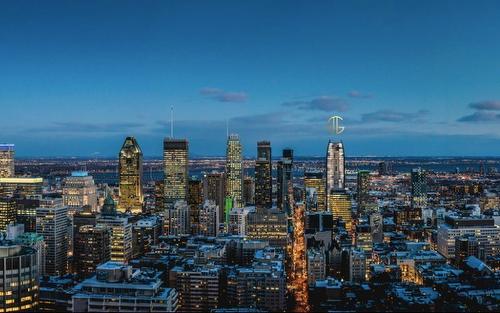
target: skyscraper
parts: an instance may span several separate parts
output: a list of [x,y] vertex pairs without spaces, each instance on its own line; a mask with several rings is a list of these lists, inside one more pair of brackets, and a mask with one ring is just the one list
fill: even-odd
[[187,201],[190,208],[190,225],[191,229],[190,234],[196,234],[201,226],[200,224],[199,217],[200,212],[203,202],[203,189],[202,191],[203,186],[202,181],[195,176],[194,176],[189,179],[188,186],[188,197]]
[[271,145],[269,141],[261,141],[257,143],[257,157],[255,165],[255,204],[258,209],[265,208],[267,209],[272,207],[272,170],[271,149]]
[[11,198],[0,198],[0,232],[4,232],[7,230],[7,226],[11,223],[15,223],[16,221],[16,212],[17,208],[15,199]]
[[369,202],[369,195],[370,185],[371,179],[370,172],[365,170],[361,170],[363,171],[358,171],[357,178],[357,197],[358,207],[360,211],[365,211]]
[[417,209],[425,208],[427,204],[427,182],[426,175],[425,171],[420,168],[412,169],[411,176],[411,202],[412,208]]
[[142,166],[143,156],[142,152],[135,138],[133,137],[127,137],[124,142],[119,154],[119,191],[120,195],[118,208],[120,212],[129,212],[134,214],[138,214],[142,213],[142,209],[144,198],[142,184],[142,178],[143,170]]
[[79,228],[74,237],[74,249],[75,271],[79,276],[79,277],[86,278],[94,274],[95,270],[98,265],[110,260],[110,230],[108,227],[101,225],[97,226],[91,225],[84,225]]
[[15,147],[13,144],[0,144],[0,178],[10,177],[14,177],[15,173],[14,161]]
[[64,206],[61,199],[44,199],[40,201],[40,206],[36,212],[36,232],[44,237],[46,245],[45,275],[63,275],[67,273],[68,267],[68,249],[70,229],[70,224],[68,214],[68,208]]
[[345,159],[344,146],[342,142],[335,142],[329,141],[327,149],[326,160],[326,190],[328,195],[332,191],[339,190],[343,190],[345,187]]
[[163,152],[164,164],[165,196],[164,200],[167,207],[172,207],[177,200],[187,200],[188,188],[188,141],[184,139],[164,138],[164,148]]
[[334,219],[342,219],[346,224],[346,229],[350,231],[352,223],[351,200],[350,195],[344,190],[337,190],[332,192],[327,196],[328,202],[328,209],[332,214]]
[[213,172],[204,175],[203,180],[203,201],[210,200],[215,202],[219,209],[219,221],[220,223],[224,222],[224,201],[226,193],[226,175],[223,173]]
[[232,133],[228,138],[227,142],[226,159],[226,176],[227,180],[226,185],[226,194],[233,199],[233,207],[243,207],[242,198],[243,172],[242,155],[242,146],[239,139],[238,135]]
[[73,171],[71,176],[64,178],[63,191],[63,199],[64,205],[68,206],[69,209],[76,209],[80,208],[84,206],[89,206],[93,212],[97,212],[97,193],[95,184],[93,178],[85,171]]
[[283,150],[282,159],[278,162],[277,173],[277,206],[279,209],[290,213],[289,200],[289,192],[293,182],[293,175],[292,171],[293,163],[293,149],[287,148]]
[[304,175],[304,181],[306,205],[306,209],[309,211],[325,211],[326,205],[325,180],[324,182],[323,172],[317,171],[306,171]]

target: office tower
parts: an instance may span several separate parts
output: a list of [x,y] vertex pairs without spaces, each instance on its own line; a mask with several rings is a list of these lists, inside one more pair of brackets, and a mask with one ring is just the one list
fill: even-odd
[[244,205],[248,205],[247,206],[256,204],[255,203],[255,182],[253,177],[244,177],[243,194],[243,199]]
[[74,236],[74,253],[73,253],[75,264],[74,268],[77,275],[81,278],[87,278],[94,274],[95,270],[98,265],[110,260],[111,255],[110,254],[110,230],[108,227],[101,225],[97,226],[91,225],[86,225],[79,227]]
[[129,212],[133,214],[141,214],[144,200],[142,183],[143,167],[143,155],[140,147],[134,137],[126,137],[119,154],[119,201],[118,210],[121,212]]
[[2,267],[3,275],[0,275],[0,283],[2,287],[2,299],[0,302],[0,311],[5,312],[30,311],[33,312],[38,308],[39,290],[38,286],[39,276],[36,255],[36,251],[32,248],[21,246],[8,241],[2,241],[0,245],[0,263]]
[[30,198],[35,197],[40,197],[42,194],[43,178],[21,177],[7,177],[5,178],[0,178],[0,197]]
[[45,273],[46,249],[46,245],[43,236],[34,232],[25,232],[18,235],[14,240],[15,243],[23,246],[33,248],[36,252],[36,265],[38,269],[39,274]]
[[157,216],[148,216],[141,219],[134,223],[133,227],[132,240],[133,255],[135,259],[136,258],[145,254],[151,251],[151,247],[159,243],[159,238],[162,234],[162,226],[161,219]]
[[15,173],[14,161],[15,147],[13,144],[0,144],[0,178],[13,177],[14,177]]
[[380,176],[387,175],[389,173],[388,170],[388,166],[387,162],[383,161],[384,162],[379,162],[378,167],[378,173]]
[[287,243],[288,233],[288,222],[286,213],[275,210],[267,210],[265,211],[259,211],[249,212],[248,217],[246,234],[249,239],[268,241],[270,246],[279,247],[285,247]]
[[164,180],[159,180],[161,181],[155,181],[154,186],[155,207],[154,213],[158,213],[163,211],[165,208],[165,204],[164,199],[165,195]]
[[324,280],[326,277],[326,258],[324,253],[320,249],[312,248],[307,250],[307,277],[309,286],[313,286],[317,280]]
[[224,222],[225,194],[226,196],[226,177],[225,173],[211,172],[212,173],[205,174],[203,178],[203,200],[205,201],[210,200],[215,202],[219,209],[219,222],[222,223]]
[[306,212],[305,217],[305,227],[306,233],[311,233],[313,234],[318,232],[329,231],[333,230],[334,227],[332,213],[325,211],[321,211],[319,212]]
[[369,195],[371,180],[370,172],[362,170],[363,171],[358,171],[357,178],[357,196],[358,208],[360,212],[365,212],[369,203],[370,199],[370,195]]
[[411,176],[411,202],[412,208],[417,209],[421,209],[426,207],[427,203],[427,180],[425,171],[420,168],[412,169]]
[[437,236],[437,251],[447,258],[452,259],[456,257],[456,238],[472,234],[478,242],[478,249],[485,258],[493,255],[497,255],[500,250],[500,228],[497,224],[496,226],[494,218],[483,216],[471,216],[449,215],[445,217],[445,222],[438,227]]
[[97,219],[96,224],[110,228],[111,255],[110,260],[120,262],[128,262],[132,256],[132,225],[129,221],[128,216],[118,213],[114,202],[110,195],[108,195],[102,208],[101,214]]
[[68,251],[70,231],[71,227],[68,214],[68,208],[63,205],[62,199],[42,199],[40,202],[40,206],[36,211],[36,232],[44,237],[46,245],[45,275],[63,275],[67,273],[68,267]]
[[329,205],[328,209],[332,214],[334,219],[342,219],[346,224],[346,228],[349,232],[351,230],[352,220],[351,203],[351,199],[349,194],[344,190],[340,190],[336,191],[332,191],[328,196],[328,205]]
[[172,285],[179,293],[179,308],[180,312],[208,312],[218,306],[221,286],[221,273],[220,268],[190,267],[183,268],[179,266],[172,269],[170,275],[175,277]]
[[462,267],[463,264],[468,257],[473,256],[481,259],[485,259],[484,255],[483,251],[483,249],[480,249],[480,243],[474,235],[470,234],[469,235],[459,236],[455,237],[455,263],[458,267]]
[[239,136],[235,134],[231,134],[228,138],[227,142],[226,159],[226,195],[233,199],[233,207],[243,207],[242,198],[243,176],[242,150],[242,146],[240,142]]
[[290,193],[293,189],[293,149],[287,148],[283,150],[282,155],[282,159],[278,162],[277,173],[277,208],[286,212],[290,213],[290,196],[289,198]]
[[208,200],[204,202],[202,209],[199,212],[199,234],[206,236],[217,236],[219,232],[219,209],[217,205],[212,200]]
[[11,198],[0,198],[0,232],[4,232],[7,230],[7,226],[11,223],[15,223],[16,221],[16,209],[17,211],[16,203],[15,199]]
[[304,181],[306,204],[306,210],[311,211],[326,211],[326,200],[325,183],[323,173],[319,171],[306,171],[304,175]]
[[369,221],[373,243],[382,243],[384,238],[383,227],[383,217],[380,213],[376,212],[375,213],[371,213],[369,216]]
[[326,191],[328,195],[332,191],[341,190],[345,189],[345,157],[344,146],[342,142],[335,142],[329,141],[327,148],[326,161]]
[[188,197],[187,201],[190,208],[190,228],[191,226],[190,234],[197,234],[199,229],[201,226],[199,220],[200,212],[203,202],[203,185],[201,180],[194,176],[189,179],[188,186]]
[[163,283],[158,272],[152,269],[145,270],[133,269],[132,266],[121,263],[109,261],[98,266],[93,277],[86,279],[74,287],[74,293],[71,300],[71,308],[72,312],[140,312],[148,311],[163,312],[175,312],[178,308],[178,302],[176,289],[170,288],[163,288]]
[[269,141],[261,141],[257,143],[257,158],[255,164],[255,204],[258,209],[268,209],[272,207],[272,169],[271,150],[271,146]]
[[163,231],[165,235],[171,235],[175,236],[182,235],[188,235],[190,232],[190,221],[189,206],[186,201],[179,200],[175,202],[175,203],[173,208],[166,209],[163,213],[163,225],[164,229]]
[[177,200],[187,200],[188,186],[188,140],[182,139],[164,138],[164,145],[163,155],[164,163],[164,179],[165,197],[164,199],[166,207],[172,207]]
[[228,233],[233,235],[246,236],[246,232],[248,220],[248,214],[252,211],[254,211],[254,207],[245,207],[243,208],[234,208],[231,210],[229,218]]
[[73,210],[78,209],[84,206],[89,206],[93,212],[97,212],[97,194],[96,187],[94,182],[93,177],[88,175],[88,172],[84,171],[74,171],[70,176],[65,178],[63,184],[63,199],[64,205],[68,206],[68,210]]

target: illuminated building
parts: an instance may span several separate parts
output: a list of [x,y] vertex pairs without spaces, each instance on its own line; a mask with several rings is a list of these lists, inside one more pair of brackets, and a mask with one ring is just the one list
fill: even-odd
[[269,141],[261,141],[257,143],[257,158],[255,162],[255,204],[258,209],[268,209],[272,207],[272,169],[271,150],[271,146]]
[[243,174],[242,151],[242,146],[240,142],[239,136],[235,134],[231,134],[228,138],[227,142],[226,159],[226,195],[232,198],[234,207],[242,207],[243,205],[242,201],[243,195],[242,193],[243,189]]
[[16,221],[16,203],[15,199],[11,198],[0,198],[0,232],[4,232],[7,230],[7,226],[11,223],[15,223]]
[[244,205],[254,205],[255,203],[255,182],[253,177],[244,177],[243,190],[243,199]]
[[270,246],[281,247],[286,247],[288,237],[287,220],[287,215],[286,213],[271,209],[271,210],[249,212],[248,216],[246,236],[250,239],[268,241]]
[[306,171],[304,175],[304,182],[306,202],[306,207],[307,211],[325,211],[326,205],[325,180],[324,181],[322,172],[316,171],[317,172]]
[[96,187],[93,180],[92,176],[88,176],[88,172],[82,171],[74,171],[71,176],[64,179],[63,188],[63,199],[64,205],[68,206],[69,210],[80,208],[84,206],[90,206],[92,211],[95,212],[97,211],[97,196]]
[[40,207],[36,209],[36,232],[44,237],[46,248],[45,272],[44,275],[63,275],[67,273],[68,269],[68,250],[70,230],[70,222],[68,214],[68,208],[63,205],[62,199],[42,199],[40,202]]
[[495,224],[495,222],[493,218],[482,216],[470,217],[454,215],[449,215],[445,217],[445,222],[438,227],[437,236],[437,250],[444,256],[449,259],[456,258],[456,238],[468,235],[474,236],[477,241],[478,249],[485,258],[489,256],[498,255],[500,252],[500,226]]
[[351,203],[351,199],[349,194],[345,191],[338,190],[340,191],[335,191],[331,192],[328,196],[328,211],[332,212],[333,219],[342,219],[346,224],[346,228],[349,232],[351,230],[352,220]]
[[212,201],[208,200],[204,202],[201,210],[199,212],[199,234],[206,236],[217,236],[219,232],[219,209],[217,205]]
[[38,308],[39,294],[39,287],[38,282],[40,273],[38,271],[36,251],[32,248],[20,246],[9,241],[2,241],[0,244],[0,266],[3,273],[0,278],[2,300],[0,300],[0,312],[13,312],[18,311],[33,312]]
[[226,196],[226,177],[225,173],[211,172],[212,173],[205,174],[203,178],[203,201],[209,200],[214,201],[219,208],[219,222],[222,223],[224,222],[225,194]]
[[36,265],[38,268],[38,274],[45,273],[46,248],[46,245],[43,236],[39,234],[32,232],[26,232],[17,235],[13,240],[17,244],[28,247],[33,248],[36,252]]
[[360,212],[362,212],[366,211],[368,205],[370,200],[370,194],[369,196],[370,186],[370,179],[371,181],[370,172],[368,171],[358,171],[357,178],[357,198],[358,208]]
[[203,202],[203,186],[202,181],[195,177],[190,177],[188,184],[188,195],[187,202],[190,207],[190,228],[191,226],[190,234],[197,234],[201,226],[200,221],[199,222],[200,212]]
[[351,249],[346,251],[348,257],[347,262],[348,273],[347,280],[354,282],[361,282],[365,281],[367,269],[367,264],[366,255],[364,251],[360,249]]
[[250,212],[255,210],[255,207],[245,207],[243,208],[233,208],[230,213],[229,218],[228,233],[233,235],[246,236],[246,231],[248,220],[248,215]]
[[42,195],[43,178],[19,177],[9,177],[7,178],[0,178],[0,197],[10,197],[23,198],[38,197]]
[[324,253],[318,249],[307,249],[307,271],[308,285],[313,286],[317,280],[324,280],[326,277],[326,261]]
[[119,201],[118,210],[121,212],[129,212],[133,214],[141,214],[144,200],[142,183],[143,167],[143,155],[140,147],[134,137],[127,137],[124,142],[119,154]]
[[10,177],[14,177],[15,173],[14,158],[15,150],[15,146],[12,144],[0,144],[0,178]]
[[159,243],[159,238],[162,233],[162,224],[160,218],[157,216],[148,216],[141,219],[134,223],[133,228],[132,241],[133,254],[134,258],[141,256],[151,251],[151,247]]
[[123,262],[128,262],[132,256],[132,225],[129,221],[128,216],[118,213],[113,199],[108,195],[101,211],[101,215],[97,219],[97,225],[107,226],[110,230],[110,241],[111,247],[110,252],[112,261]]
[[335,142],[329,141],[327,148],[326,159],[326,193],[329,194],[333,191],[341,190],[345,189],[345,157],[344,146],[342,142]]
[[39,199],[26,199],[16,199],[17,212],[16,213],[16,223],[23,224],[25,232],[36,232],[36,208],[39,207],[40,201]]
[[421,209],[426,207],[427,203],[427,182],[426,173],[421,168],[417,168],[412,170],[411,175],[411,202],[412,208],[417,209]]
[[282,159],[278,162],[277,169],[277,205],[278,209],[282,210],[290,214],[290,205],[289,201],[290,199],[289,195],[292,187],[293,190],[293,149],[287,148],[283,150],[282,155]]
[[211,309],[216,308],[219,302],[219,294],[221,279],[220,268],[205,268],[201,267],[185,268],[178,266],[171,269],[171,274],[174,278],[173,286],[179,293],[179,310],[182,312],[209,312]]
[[160,277],[160,273],[154,270],[147,270],[134,269],[130,266],[123,263],[115,262],[107,262],[98,266],[96,270],[96,275],[86,279],[74,287],[74,292],[71,303],[71,312],[173,312],[177,311],[178,305],[177,293],[175,289],[171,288],[162,288],[163,282]]
[[166,209],[163,213],[163,220],[164,234],[176,236],[181,235],[186,235],[190,234],[190,221],[189,206],[186,201],[179,200],[174,203],[173,208]]
[[164,186],[164,180],[159,180],[161,181],[156,181],[154,187],[155,207],[154,213],[159,213],[165,209],[165,205],[164,198],[165,196],[164,191],[165,193]]
[[165,196],[164,200],[167,207],[172,207],[177,200],[187,200],[188,186],[188,140],[182,139],[164,138],[164,145],[163,155],[164,165],[164,189]]
[[89,225],[84,225],[79,228],[74,237],[74,251],[75,271],[79,277],[86,278],[94,274],[95,270],[98,265],[110,260],[110,230],[105,226],[101,225],[97,226]]

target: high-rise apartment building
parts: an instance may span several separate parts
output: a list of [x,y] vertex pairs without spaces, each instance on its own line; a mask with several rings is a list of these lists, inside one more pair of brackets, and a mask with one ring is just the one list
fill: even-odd
[[84,206],[89,206],[93,212],[97,212],[97,192],[93,177],[88,175],[88,172],[84,171],[74,171],[70,176],[65,178],[63,184],[63,200],[64,204],[71,210],[82,208]]
[[69,238],[71,227],[68,213],[68,209],[63,203],[62,199],[41,199],[40,206],[36,211],[36,232],[44,237],[46,246],[45,275],[63,275],[67,273],[68,269],[68,254]]
[[165,196],[164,200],[166,206],[171,208],[177,200],[187,200],[188,188],[188,141],[184,139],[164,138],[164,145],[163,155],[164,167],[164,190]]
[[14,160],[15,150],[15,146],[12,144],[0,144],[0,178],[10,177],[14,177],[15,173]]
[[79,277],[84,278],[92,276],[95,272],[96,268],[98,265],[110,260],[110,230],[108,227],[101,225],[97,226],[89,225],[80,226],[74,237],[74,253],[73,253],[75,264],[75,271]]
[[108,195],[101,211],[101,215],[97,218],[96,225],[110,228],[110,242],[111,246],[110,253],[110,257],[112,261],[123,262],[128,262],[132,256],[132,225],[129,221],[129,217],[123,214],[118,213],[113,199]]
[[425,171],[420,168],[412,169],[411,176],[411,204],[413,209],[421,209],[426,207],[427,203],[427,180]]
[[327,148],[326,159],[326,185],[327,207],[331,206],[328,204],[329,198],[328,196],[331,192],[345,189],[345,157],[344,146],[342,142],[335,142],[329,141]]
[[174,205],[173,208],[169,208],[163,211],[163,220],[164,234],[176,236],[181,235],[189,235],[191,230],[190,225],[190,210],[189,206],[186,201],[182,200],[177,200]]
[[143,167],[143,155],[140,147],[134,137],[126,137],[119,154],[119,195],[120,193],[118,209],[121,212],[129,212],[133,214],[138,214],[142,213],[144,199],[142,183]]
[[199,229],[198,234],[206,236],[217,236],[219,232],[219,209],[217,205],[212,200],[208,200],[204,202],[204,203],[199,213]]
[[226,195],[233,199],[233,207],[243,207],[242,199],[243,177],[242,146],[240,142],[239,136],[235,134],[231,134],[228,138],[227,142],[226,159]]
[[290,203],[290,193],[293,193],[293,149],[287,148],[283,150],[282,155],[282,159],[278,162],[277,171],[277,205],[278,209],[282,210],[289,213],[291,212]]
[[257,158],[255,162],[255,204],[258,209],[268,209],[272,207],[272,174],[271,145],[269,141],[261,141],[257,143]]

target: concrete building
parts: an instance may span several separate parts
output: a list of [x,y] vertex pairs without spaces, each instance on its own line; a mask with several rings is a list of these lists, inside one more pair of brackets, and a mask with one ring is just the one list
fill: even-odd
[[67,206],[69,210],[72,210],[80,208],[84,206],[90,206],[92,212],[97,212],[97,194],[96,187],[94,182],[93,177],[88,175],[88,172],[84,171],[74,171],[70,176],[65,178],[63,184],[63,203]]

